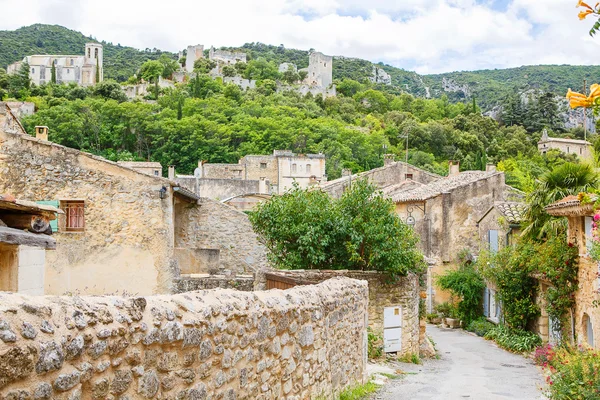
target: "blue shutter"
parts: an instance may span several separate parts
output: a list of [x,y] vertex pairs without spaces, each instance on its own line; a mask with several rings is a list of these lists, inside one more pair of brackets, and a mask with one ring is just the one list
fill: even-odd
[[497,252],[499,248],[498,234],[498,230],[489,230],[488,233],[490,249],[491,252]]
[[485,317],[489,317],[489,290],[486,286],[484,290],[483,305],[483,313]]
[[[42,205],[48,205],[53,206],[57,208],[59,208],[59,201],[57,200],[48,200],[44,201],[38,201],[35,203]],[[52,230],[52,232],[57,232],[58,230],[58,215],[57,218],[51,221],[50,222],[50,226]]]

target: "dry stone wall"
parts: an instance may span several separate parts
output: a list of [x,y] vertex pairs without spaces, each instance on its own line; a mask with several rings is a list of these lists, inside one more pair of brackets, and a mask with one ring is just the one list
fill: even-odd
[[199,291],[176,295],[129,298],[117,297],[34,297],[0,292],[0,399],[286,399],[333,398],[343,387],[365,380],[366,354],[366,334],[368,291],[366,282],[339,278],[314,286],[299,287],[291,290],[246,293],[232,290]]

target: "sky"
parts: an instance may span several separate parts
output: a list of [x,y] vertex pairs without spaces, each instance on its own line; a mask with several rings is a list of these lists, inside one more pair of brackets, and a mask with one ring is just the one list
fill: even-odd
[[517,67],[522,65],[553,64],[591,65],[600,63],[600,35],[593,39],[587,34],[594,20],[578,21],[576,0],[231,0],[19,0],[0,0],[0,30],[11,30],[35,23],[58,24],[108,42],[140,48],[155,48],[176,52],[192,44],[202,44],[206,47],[239,46],[248,42],[259,42],[306,50],[313,48],[326,54],[361,58],[427,74],[455,71]]

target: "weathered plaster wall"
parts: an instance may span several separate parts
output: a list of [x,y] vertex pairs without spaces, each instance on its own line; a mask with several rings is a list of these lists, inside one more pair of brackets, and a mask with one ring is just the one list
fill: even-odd
[[250,274],[267,266],[267,249],[258,241],[258,237],[253,230],[247,215],[228,205],[210,199],[202,198],[198,206],[185,208],[178,218],[189,221],[187,225],[182,224],[180,229],[176,232],[178,247],[216,249],[220,250],[220,270],[243,274]]
[[[369,321],[369,327],[375,332],[381,334],[383,330],[383,316],[385,307],[395,307],[400,306],[402,311],[402,352],[397,355],[414,353],[419,354],[419,287],[417,275],[410,275],[399,278],[395,281],[390,280],[389,276],[373,271],[351,271],[347,270],[333,271],[308,270],[294,271],[279,271],[272,271],[279,275],[305,281],[318,283],[334,277],[346,277],[354,279],[368,281],[369,299],[368,309]],[[257,276],[257,280],[265,279],[264,276]]]
[[198,195],[215,200],[223,200],[237,195],[253,193],[260,193],[260,181],[258,180],[218,179],[198,179],[197,181]]
[[346,188],[350,186],[351,182],[357,179],[366,178],[379,188],[383,188],[387,186],[400,183],[405,180],[405,174],[413,174],[412,180],[426,184],[442,178],[442,177],[417,168],[403,162],[393,162],[388,165],[348,177],[343,177],[320,185],[322,189],[335,198],[340,198]]
[[31,297],[0,292],[0,397],[12,399],[102,399],[109,398],[132,399],[284,399],[334,398],[344,387],[366,380],[367,286],[365,282],[338,278],[317,286],[301,287],[292,290],[247,293],[230,290],[191,292],[179,295],[129,298],[115,297]]
[[0,192],[11,193],[17,197],[33,201],[44,200],[85,200],[85,232],[58,232],[53,235],[57,240],[57,250],[46,254],[46,294],[61,294],[80,291],[89,294],[102,294],[118,290],[130,293],[145,294],[168,292],[174,276],[170,263],[173,235],[171,198],[159,199],[159,191],[163,185],[170,186],[166,180],[145,175],[65,147],[38,140],[27,135],[0,133]]

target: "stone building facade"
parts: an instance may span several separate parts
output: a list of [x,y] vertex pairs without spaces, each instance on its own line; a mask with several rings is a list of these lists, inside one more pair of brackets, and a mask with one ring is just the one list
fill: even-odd
[[26,56],[22,61],[14,63],[8,66],[7,71],[8,74],[16,74],[20,69],[23,63],[29,64],[30,74],[30,78],[33,84],[39,85],[51,82],[52,74],[52,65],[54,65],[56,73],[56,83],[61,84],[75,83],[82,86],[88,86],[97,84],[103,80],[103,46],[98,43],[86,43],[83,56],[77,55],[38,55]]
[[547,132],[545,129],[538,145],[538,150],[543,154],[552,149],[557,149],[566,154],[574,154],[583,159],[589,160],[593,158],[592,151],[592,144],[585,140],[558,138],[549,137]]
[[321,154],[298,155],[289,151],[275,150],[272,155],[248,155],[241,158],[237,164],[217,164],[200,162],[193,176],[176,176],[175,180],[192,189],[200,196],[218,200],[224,200],[242,196],[281,194],[290,189],[295,182],[302,188],[307,188],[326,180],[325,168],[326,164],[325,156]]
[[142,173],[153,176],[162,177],[163,172],[163,168],[161,164],[157,162],[140,162],[124,161],[120,161],[116,164],[129,168],[130,168]]
[[[596,306],[600,299],[600,292],[599,263],[591,259],[589,255],[589,250],[591,246],[592,220],[594,213],[593,204],[582,204],[576,196],[569,196],[548,206],[546,210],[550,215],[566,217],[568,221],[568,241],[577,245],[579,249],[578,277],[578,289],[575,294],[574,334],[579,344],[600,348],[600,309]],[[547,329],[539,331],[543,337],[552,338],[553,332],[548,328],[552,326],[551,320],[540,324]]]
[[[207,199],[199,202],[199,197],[176,182],[160,177],[148,175],[92,155],[35,138],[23,133],[0,132],[0,192],[7,192],[24,199],[50,202],[65,210],[65,216],[60,218],[56,235],[57,249],[46,258],[46,294],[78,293],[101,294],[119,291],[143,294],[166,293],[172,290],[173,282],[180,274],[178,261],[191,251],[214,250],[219,251],[222,264],[217,267],[236,273],[253,273],[266,265],[266,250],[253,232],[246,215],[224,204]],[[210,268],[198,262],[192,265],[192,272],[202,273]],[[211,236],[211,232],[216,233],[227,232],[230,236],[227,240]],[[252,249],[250,254],[241,249]]]
[[134,297],[36,297],[0,292],[0,397],[8,399],[102,399],[110,398],[149,399],[337,399],[344,388],[366,382],[367,352],[367,314],[368,290],[365,282],[348,279],[334,279],[318,285],[287,290],[248,293],[231,290],[200,291],[168,296]]
[[396,211],[402,220],[413,226],[420,239],[419,246],[427,258],[432,261],[428,270],[427,309],[431,312],[435,304],[449,300],[450,294],[435,287],[435,277],[450,268],[458,267],[458,254],[465,249],[474,255],[478,252],[480,244],[477,225],[477,221],[496,201],[504,201],[505,189],[504,176],[503,172],[469,171],[458,173],[457,170],[454,174],[428,184],[409,188],[403,183],[385,188],[382,192],[396,203]]
[[185,68],[188,73],[192,73],[194,69],[194,62],[199,59],[204,57],[204,45],[191,45],[187,47],[186,58]]

